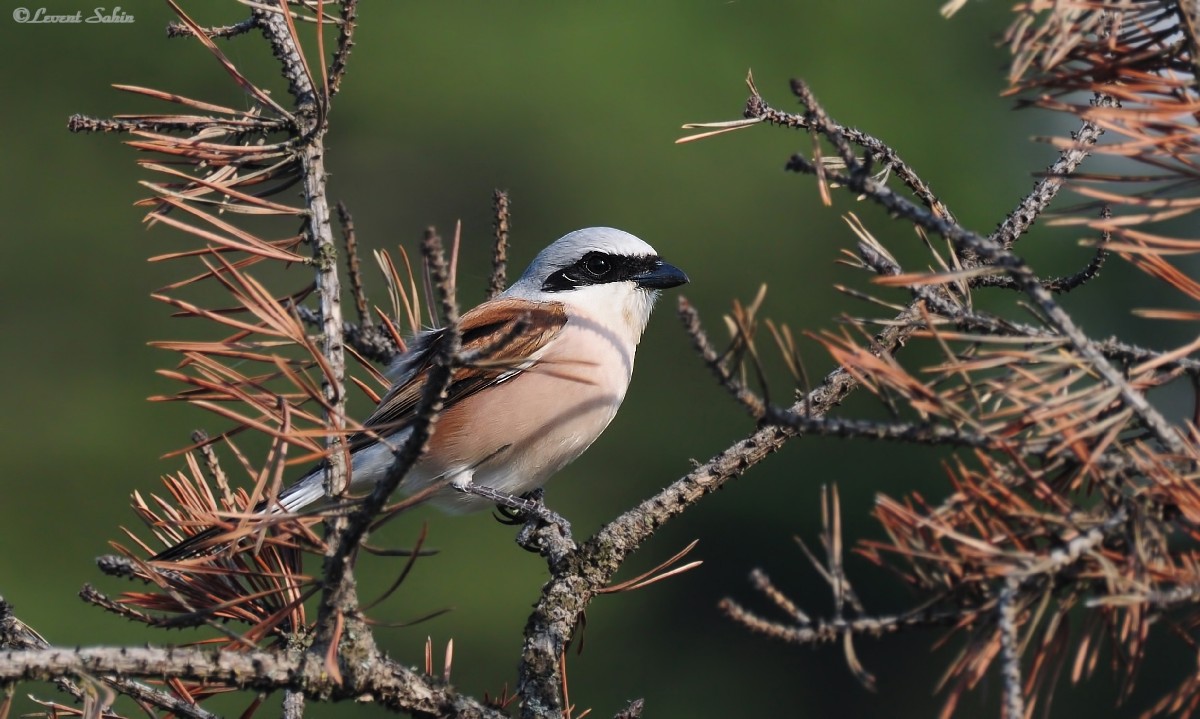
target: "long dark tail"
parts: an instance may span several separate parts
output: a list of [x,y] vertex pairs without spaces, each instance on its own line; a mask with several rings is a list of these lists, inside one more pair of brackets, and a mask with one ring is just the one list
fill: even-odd
[[[281,511],[295,512],[323,498],[323,485],[319,467],[294,484],[281,491],[276,502],[260,501],[253,510],[256,514]],[[221,541],[221,535],[229,531],[219,526],[214,526],[199,532],[151,557],[151,561],[175,561],[209,554],[219,550],[236,540],[232,539]]]
[[166,549],[151,557],[149,561],[176,561],[204,554],[214,548],[207,545],[210,541],[219,536],[224,530],[220,527],[210,527]]
[[[219,537],[227,531],[224,527],[214,526],[199,532],[151,557],[149,561],[176,561],[209,554],[226,546],[228,542],[217,541]],[[255,508],[255,513],[261,513],[267,510],[267,501],[262,501]]]

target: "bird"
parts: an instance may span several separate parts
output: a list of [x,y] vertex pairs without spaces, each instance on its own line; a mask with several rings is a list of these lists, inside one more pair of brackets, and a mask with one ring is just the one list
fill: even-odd
[[[608,227],[591,227],[570,232],[544,248],[510,287],[463,314],[457,326],[461,343],[460,357],[480,359],[454,365],[445,401],[425,450],[403,477],[399,488],[408,495],[426,490],[429,502],[452,513],[478,510],[540,489],[551,477],[587,450],[613,420],[625,396],[633,372],[635,353],[660,291],[690,282],[685,272],[661,259],[652,246],[628,232]],[[448,340],[445,326],[418,333],[387,371],[393,383],[358,432],[347,438],[351,490],[369,490],[386,477],[398,451],[410,434],[424,385],[439,346]],[[322,463],[255,510],[258,514],[295,513],[325,503],[326,464]],[[150,558],[156,561],[174,561],[213,551],[225,530],[215,526],[196,533]]]

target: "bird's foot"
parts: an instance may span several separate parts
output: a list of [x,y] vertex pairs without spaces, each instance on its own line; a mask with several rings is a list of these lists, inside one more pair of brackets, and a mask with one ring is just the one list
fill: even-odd
[[511,525],[523,525],[535,520],[558,527],[564,536],[571,537],[571,526],[569,521],[547,507],[543,500],[544,492],[540,487],[522,495],[514,495],[486,486],[470,483],[457,487],[462,491],[496,503],[500,522]]
[[[519,496],[510,494],[492,488],[471,483],[458,486],[459,490],[496,502],[499,522],[511,525],[524,525],[517,538],[517,543],[528,550],[546,555],[552,559],[562,557],[574,547],[570,521],[546,507],[543,501],[544,491],[539,488]],[[547,535],[547,529],[558,536]]]

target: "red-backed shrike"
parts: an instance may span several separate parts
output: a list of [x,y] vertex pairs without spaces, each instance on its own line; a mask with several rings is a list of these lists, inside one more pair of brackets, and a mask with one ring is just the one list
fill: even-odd
[[[481,359],[454,368],[446,402],[425,451],[402,480],[400,488],[408,494],[440,484],[429,500],[449,511],[470,511],[492,505],[498,496],[515,498],[542,486],[550,477],[585,451],[610,423],[623,400],[633,371],[635,351],[660,290],[689,282],[683,271],[661,260],[651,246],[627,232],[603,227],[577,230],[548,245],[509,289],[464,314],[459,323],[463,356]],[[385,477],[408,434],[436,347],[446,334],[442,328],[419,333],[388,373],[396,381],[358,433],[350,437],[350,489],[369,489]],[[325,498],[325,468],[319,467],[281,492],[269,511],[297,512]],[[221,530],[213,527],[153,557],[168,561],[195,554],[218,540]]]

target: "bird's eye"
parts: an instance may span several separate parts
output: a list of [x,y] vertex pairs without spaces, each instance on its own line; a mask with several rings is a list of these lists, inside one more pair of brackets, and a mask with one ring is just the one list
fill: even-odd
[[606,259],[598,256],[585,259],[584,268],[586,272],[594,277],[599,278],[605,276],[612,268],[612,264]]

